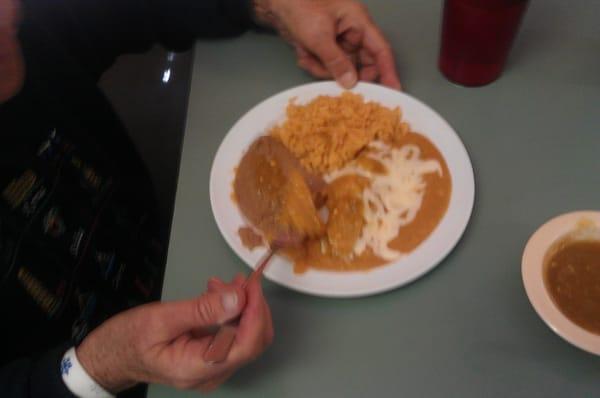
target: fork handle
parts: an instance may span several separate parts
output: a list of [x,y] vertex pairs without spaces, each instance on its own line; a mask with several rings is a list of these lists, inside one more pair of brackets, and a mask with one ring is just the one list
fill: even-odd
[[222,325],[214,336],[203,356],[205,363],[214,364],[220,363],[226,360],[234,342],[239,323],[237,320],[234,322],[230,322]]

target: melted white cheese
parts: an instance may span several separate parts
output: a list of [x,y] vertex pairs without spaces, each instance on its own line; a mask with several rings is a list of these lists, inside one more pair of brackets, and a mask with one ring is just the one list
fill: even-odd
[[374,141],[368,146],[369,151],[365,156],[379,162],[385,166],[388,174],[377,174],[363,168],[356,162],[352,162],[343,168],[326,176],[326,181],[330,182],[344,175],[357,175],[368,178],[372,183],[363,192],[364,216],[365,224],[353,249],[355,256],[363,253],[367,247],[371,247],[375,255],[387,261],[393,260],[399,257],[401,253],[390,248],[388,244],[398,235],[400,228],[412,222],[421,206],[426,187],[424,176],[430,173],[443,173],[440,163],[436,160],[421,160],[421,149],[415,145],[405,145],[399,148],[392,147],[380,141]]

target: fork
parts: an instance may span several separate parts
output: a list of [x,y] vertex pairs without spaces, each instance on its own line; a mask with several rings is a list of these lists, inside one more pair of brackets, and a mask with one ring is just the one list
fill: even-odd
[[[204,361],[210,364],[215,364],[220,363],[226,360],[235,339],[237,328],[239,324],[240,317],[238,317],[222,325],[214,336],[211,342],[204,353],[203,357]],[[280,245],[273,243],[266,254],[259,260],[255,269],[242,286],[244,290],[249,283],[262,277],[265,269],[273,256],[281,247]]]

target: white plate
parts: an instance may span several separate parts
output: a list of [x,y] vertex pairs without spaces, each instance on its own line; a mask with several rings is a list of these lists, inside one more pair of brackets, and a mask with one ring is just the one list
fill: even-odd
[[558,216],[545,224],[533,234],[526,246],[522,261],[522,278],[528,298],[538,314],[553,331],[570,343],[593,354],[600,355],[600,336],[589,332],[570,321],[555,305],[544,283],[544,257],[554,242],[575,230],[579,221],[583,219],[588,219],[600,226],[600,211],[580,211]]
[[[452,177],[453,189],[448,211],[436,229],[417,249],[393,263],[365,272],[333,272],[310,270],[303,274],[294,274],[292,265],[285,258],[276,257],[266,272],[266,277],[274,282],[298,291],[319,296],[338,297],[355,297],[376,294],[407,284],[434,268],[457,244],[469,221],[474,201],[474,179],[472,166],[466,150],[457,134],[442,117],[426,105],[407,94],[373,84],[360,83],[351,91],[389,107],[401,106],[404,117],[414,130],[426,136],[434,142],[446,160]],[[297,98],[298,103],[305,103],[319,95],[340,95],[343,90],[333,82],[320,82],[301,86],[282,92],[262,102],[245,114],[232,128],[223,141],[214,159],[210,181],[210,194],[213,213],[220,231],[230,246],[251,268],[264,253],[264,249],[249,250],[243,246],[237,232],[243,224],[242,216],[231,198],[234,170],[245,151],[256,138],[267,133],[270,127],[284,120],[286,107],[292,98]]]

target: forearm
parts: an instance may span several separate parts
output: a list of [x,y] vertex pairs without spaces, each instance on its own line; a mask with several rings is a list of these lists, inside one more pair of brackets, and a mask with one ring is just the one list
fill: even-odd
[[252,0],[147,0],[150,5],[150,11],[154,14],[153,19],[158,21],[157,26],[159,30],[159,41],[166,46],[173,47],[188,46],[198,38],[207,38],[228,37],[238,35],[244,32],[252,26]]
[[54,1],[40,0],[24,0],[24,19],[41,27],[77,59],[92,73],[98,75],[109,67],[117,56],[128,53],[142,52],[159,43],[171,50],[186,50],[199,38],[210,38],[234,36],[242,33],[252,26],[252,0],[58,0]]
[[73,396],[66,387],[63,382],[60,372],[60,362],[63,355],[68,348],[66,344],[46,353],[36,360],[26,359],[22,359],[12,362],[0,369],[0,396],[4,398],[35,398],[52,397],[61,398],[65,397],[72,398]]

